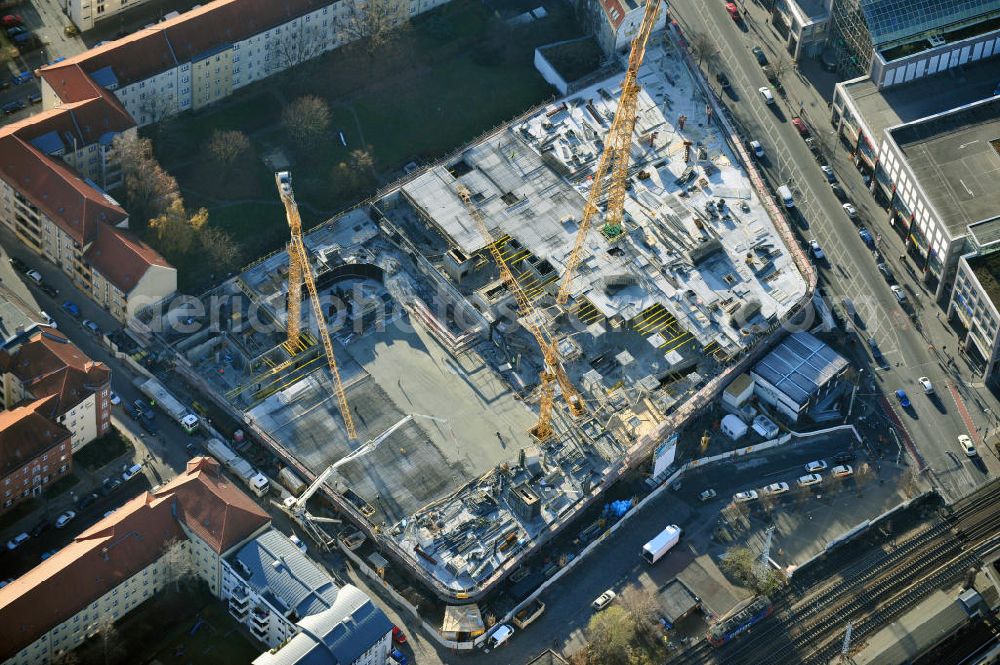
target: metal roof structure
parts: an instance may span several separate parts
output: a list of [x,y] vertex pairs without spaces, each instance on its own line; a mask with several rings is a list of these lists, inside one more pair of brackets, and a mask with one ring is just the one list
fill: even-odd
[[287,612],[293,609],[298,617],[304,617],[324,611],[332,607],[338,598],[338,588],[330,577],[308,558],[283,534],[275,530],[269,530],[243,547],[230,558],[230,562],[247,584],[274,606]]
[[375,645],[390,635],[393,625],[387,616],[359,589],[351,585],[346,585],[337,592],[335,601],[330,608],[301,619],[297,624],[301,630],[277,651],[264,653],[253,661],[254,665],[351,665]]
[[805,405],[822,387],[847,367],[847,361],[826,344],[807,332],[795,332],[788,337],[754,367],[754,373],[774,386],[796,404]]
[[906,39],[913,35],[949,26],[994,13],[1000,14],[1000,0],[862,0],[861,9],[866,19],[873,44],[877,47],[901,39]]

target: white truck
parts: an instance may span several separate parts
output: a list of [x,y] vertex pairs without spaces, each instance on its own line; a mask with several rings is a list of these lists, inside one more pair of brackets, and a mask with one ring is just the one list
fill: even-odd
[[679,542],[682,530],[678,525],[669,525],[655,537],[644,545],[642,549],[642,556],[649,564],[654,564]]
[[207,451],[221,463],[225,468],[238,477],[253,491],[256,496],[262,497],[268,494],[270,490],[270,485],[267,477],[253,468],[248,462],[234,452],[224,443],[216,438],[208,440],[205,445]]
[[199,417],[191,412],[191,410],[179,401],[154,377],[145,381],[137,381],[137,388],[150,399],[152,406],[158,407],[173,419],[189,434],[193,433],[197,430],[200,423]]

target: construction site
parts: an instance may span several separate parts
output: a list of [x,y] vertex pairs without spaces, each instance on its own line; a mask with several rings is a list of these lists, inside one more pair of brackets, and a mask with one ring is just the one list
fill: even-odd
[[[628,449],[791,309],[807,286],[712,113],[706,97],[670,41],[656,37],[647,54],[633,52],[628,71],[539,110],[414,176],[376,201],[302,234],[289,174],[277,174],[292,233],[289,250],[263,258],[210,293],[220,305],[212,323],[191,334],[167,324],[171,344],[248,426],[308,482],[336,464],[323,489],[384,553],[445,599],[478,598],[586,508],[621,474]],[[172,324],[193,322],[194,314],[181,306],[168,313]]]

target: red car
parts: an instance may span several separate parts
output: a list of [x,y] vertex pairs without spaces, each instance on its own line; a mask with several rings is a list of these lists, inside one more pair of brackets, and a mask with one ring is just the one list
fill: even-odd
[[392,639],[395,644],[400,645],[406,644],[407,640],[406,636],[398,626],[393,626],[392,631]]
[[0,24],[5,28],[20,26],[24,23],[22,19],[19,15],[5,15],[0,20]]
[[791,119],[791,122],[801,136],[808,136],[811,132],[804,122],[800,117],[796,116]]
[[740,21],[740,13],[738,8],[734,2],[728,2],[725,7],[731,18],[735,21]]

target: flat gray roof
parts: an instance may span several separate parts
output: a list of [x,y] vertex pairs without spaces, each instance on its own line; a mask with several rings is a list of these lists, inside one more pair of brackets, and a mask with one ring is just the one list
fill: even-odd
[[997,187],[1000,174],[1000,96],[972,106],[892,130],[890,134],[904,155],[917,180],[937,212],[941,221],[953,237],[964,235],[968,225],[995,216],[1000,207],[1000,191]]
[[[872,132],[876,141],[881,140],[884,129],[933,115],[989,97],[997,83],[1000,60],[995,57],[957,68],[950,69],[945,72],[881,90],[867,76],[840,84],[854,103],[859,113]],[[947,90],[948,94],[939,94],[943,90]]]

